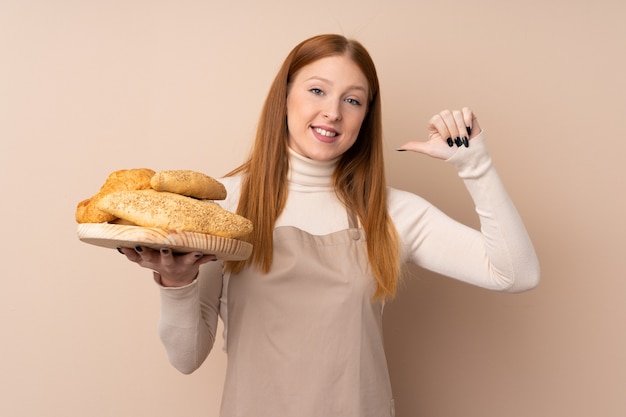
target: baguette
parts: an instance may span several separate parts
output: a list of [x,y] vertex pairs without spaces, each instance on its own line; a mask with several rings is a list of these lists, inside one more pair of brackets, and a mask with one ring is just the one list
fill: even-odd
[[101,198],[97,205],[98,208],[118,218],[123,219],[139,226],[170,230],[202,233],[234,239],[245,237],[252,231],[252,224],[250,220],[221,208],[218,204],[207,200],[200,200],[174,193],[147,189],[145,190],[121,191],[108,194]]

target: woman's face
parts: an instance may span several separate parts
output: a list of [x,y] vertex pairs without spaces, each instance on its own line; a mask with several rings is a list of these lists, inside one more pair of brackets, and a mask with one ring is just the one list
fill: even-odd
[[368,85],[366,77],[352,60],[343,55],[322,58],[300,69],[288,87],[287,106],[288,146],[301,155],[314,160],[325,161],[333,159],[341,155],[354,144],[367,111]]

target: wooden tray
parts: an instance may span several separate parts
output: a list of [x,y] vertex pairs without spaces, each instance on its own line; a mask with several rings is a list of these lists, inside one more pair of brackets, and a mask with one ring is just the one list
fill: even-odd
[[175,252],[190,252],[197,251],[206,254],[216,255],[219,260],[245,260],[251,255],[252,245],[248,242],[200,233],[171,231],[161,229],[136,226],[111,224],[107,223],[83,223],[78,225],[78,238],[83,242],[94,245],[107,248],[128,247],[133,248],[138,245],[155,249],[168,248]]

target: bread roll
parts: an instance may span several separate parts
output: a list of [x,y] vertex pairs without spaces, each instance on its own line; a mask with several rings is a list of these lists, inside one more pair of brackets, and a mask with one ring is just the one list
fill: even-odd
[[127,169],[115,171],[110,174],[98,192],[90,198],[82,201],[78,203],[75,214],[76,221],[79,223],[95,223],[110,222],[116,219],[114,215],[100,210],[97,206],[101,198],[110,193],[125,190],[138,190],[150,188],[150,180],[156,171],[146,168],[138,168],[136,169]]
[[206,200],[200,200],[169,192],[163,192],[147,189],[148,190],[121,191],[108,194],[99,201],[98,208],[115,216],[133,223],[139,226],[158,228],[168,230],[182,231],[202,233],[229,238],[240,238],[252,232],[252,224],[250,220],[236,214],[223,209],[214,202]]
[[114,216],[97,208],[97,203],[105,194],[98,193],[92,197],[79,202],[76,209],[75,216],[77,223],[98,223],[109,222],[116,219]]
[[155,174],[154,170],[147,168],[137,168],[133,169],[126,169],[115,171],[109,174],[104,184],[101,188],[100,192],[106,193],[125,190],[138,190],[150,188],[150,183],[151,179]]
[[200,199],[221,200],[226,198],[227,192],[223,184],[213,178],[202,173],[190,170],[170,170],[168,171],[160,171],[153,176],[150,183],[152,188],[157,191],[170,192]]

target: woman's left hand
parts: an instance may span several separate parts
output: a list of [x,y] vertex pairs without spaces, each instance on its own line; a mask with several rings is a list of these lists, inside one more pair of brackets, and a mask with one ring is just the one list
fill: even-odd
[[412,151],[424,154],[433,157],[446,160],[453,156],[456,152],[458,147],[468,147],[472,138],[476,137],[481,131],[477,118],[469,108],[465,107],[460,110],[444,110],[435,115],[429,120],[428,127],[428,141],[414,141],[408,142],[396,149],[400,151]]

